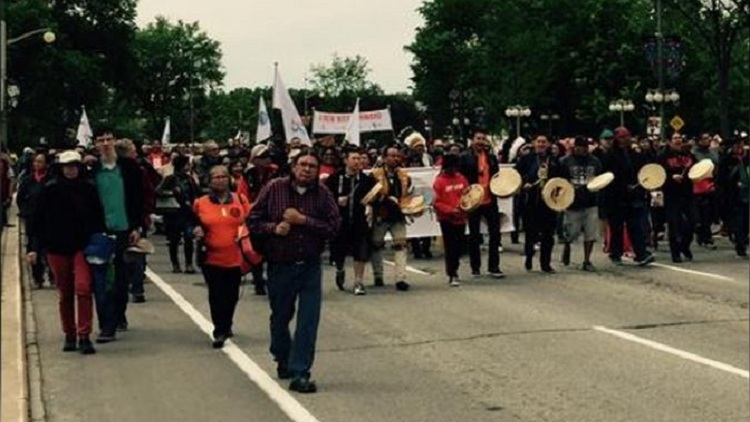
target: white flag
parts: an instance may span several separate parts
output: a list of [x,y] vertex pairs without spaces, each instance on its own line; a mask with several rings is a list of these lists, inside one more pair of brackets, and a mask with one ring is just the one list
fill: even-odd
[[262,96],[259,99],[258,118],[256,136],[256,144],[271,137],[272,133],[270,119],[267,111],[266,104]]
[[360,144],[360,120],[359,101],[359,97],[357,99],[354,110],[350,119],[349,120],[346,130],[345,141],[351,144],[359,146]]
[[281,110],[283,124],[287,143],[294,138],[299,138],[303,145],[311,146],[312,145],[306,129],[303,124],[295,105],[292,100],[290,95],[281,78],[277,67],[276,66],[273,90],[273,108]]
[[168,116],[166,119],[162,137],[161,142],[162,146],[166,146],[171,144],[171,126],[170,119]]
[[78,146],[82,146],[86,148],[90,147],[92,144],[93,133],[88,120],[86,112],[85,107],[82,107],[82,113],[77,131],[76,138],[78,141]]

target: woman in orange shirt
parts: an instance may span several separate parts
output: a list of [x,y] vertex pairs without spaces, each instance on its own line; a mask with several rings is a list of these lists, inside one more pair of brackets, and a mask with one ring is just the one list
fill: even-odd
[[195,236],[202,239],[206,250],[206,256],[202,269],[209,293],[209,302],[212,321],[214,325],[213,338],[213,348],[221,348],[226,340],[233,336],[232,327],[234,313],[238,302],[241,273],[242,254],[237,242],[238,231],[249,214],[250,204],[244,195],[232,193],[230,189],[230,174],[226,166],[214,166],[209,173],[209,193],[196,200],[193,209],[198,223],[194,232]]

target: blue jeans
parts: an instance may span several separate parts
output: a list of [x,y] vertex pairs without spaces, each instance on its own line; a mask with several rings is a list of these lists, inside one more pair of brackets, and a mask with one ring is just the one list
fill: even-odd
[[[271,309],[270,326],[271,340],[270,351],[278,363],[287,367],[296,377],[309,377],[314,358],[318,327],[320,318],[322,273],[320,260],[297,263],[268,263],[268,296]],[[299,306],[294,340],[290,334],[289,325],[295,314],[295,306]]]
[[116,248],[113,273],[108,277],[114,281],[107,282],[108,265],[93,265],[94,290],[96,302],[97,317],[99,322],[99,327],[103,334],[114,335],[118,326],[122,323],[126,323],[125,313],[128,300],[128,289],[130,274],[130,264],[124,262],[123,256],[128,243],[128,232],[117,232],[116,237]]

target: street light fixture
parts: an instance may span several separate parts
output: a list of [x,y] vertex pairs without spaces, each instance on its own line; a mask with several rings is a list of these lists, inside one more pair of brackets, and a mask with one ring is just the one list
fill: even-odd
[[545,121],[547,122],[548,126],[548,136],[552,136],[553,122],[559,120],[561,118],[559,114],[554,113],[552,114],[541,114],[540,116],[540,120]]
[[659,128],[658,133],[660,139],[663,136],[664,124],[663,125],[664,115],[664,104],[671,103],[677,104],[680,99],[680,95],[676,90],[672,89],[662,90],[664,89],[650,89],[645,96],[645,100],[650,104],[654,111],[658,106],[659,114]]
[[614,112],[619,112],[620,116],[620,127],[624,126],[624,112],[631,112],[635,110],[635,106],[632,101],[623,99],[618,99],[613,101],[609,105],[609,111]]
[[531,116],[531,109],[527,106],[523,106],[517,105],[515,106],[511,106],[505,109],[505,113],[507,117],[511,117],[515,118],[516,122],[516,133],[518,139],[520,136],[520,119],[523,117],[527,117]]

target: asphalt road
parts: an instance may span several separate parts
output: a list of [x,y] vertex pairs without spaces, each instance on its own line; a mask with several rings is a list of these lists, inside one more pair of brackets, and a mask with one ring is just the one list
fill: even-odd
[[386,288],[369,288],[367,296],[358,297],[336,291],[331,267],[325,266],[324,309],[313,376],[318,382],[319,394],[302,396],[285,392],[287,385],[263,374],[276,375],[268,350],[268,306],[265,297],[254,296],[250,284],[243,291],[234,325],[237,336],[224,351],[212,350],[203,326],[208,316],[207,291],[200,276],[171,275],[163,239],[155,237],[159,252],[148,260],[156,278],[146,286],[147,304],[129,304],[130,329],[113,343],[99,346],[97,355],[63,354],[54,290],[47,288],[33,292],[42,370],[42,389],[47,421],[281,421],[561,421],[664,421],[695,422],[746,421],[750,418],[748,305],[749,261],[737,258],[723,238],[718,251],[696,250],[695,262],[671,266],[665,253],[658,254],[661,265],[643,269],[628,265],[614,268],[597,250],[596,275],[576,270],[579,248],[574,247],[574,264],[554,275],[523,271],[519,245],[507,245],[501,257],[507,279],[470,278],[466,259],[461,271],[465,281],[460,288],[447,287],[439,254],[431,261],[410,261],[412,292],[396,292],[390,278]]

